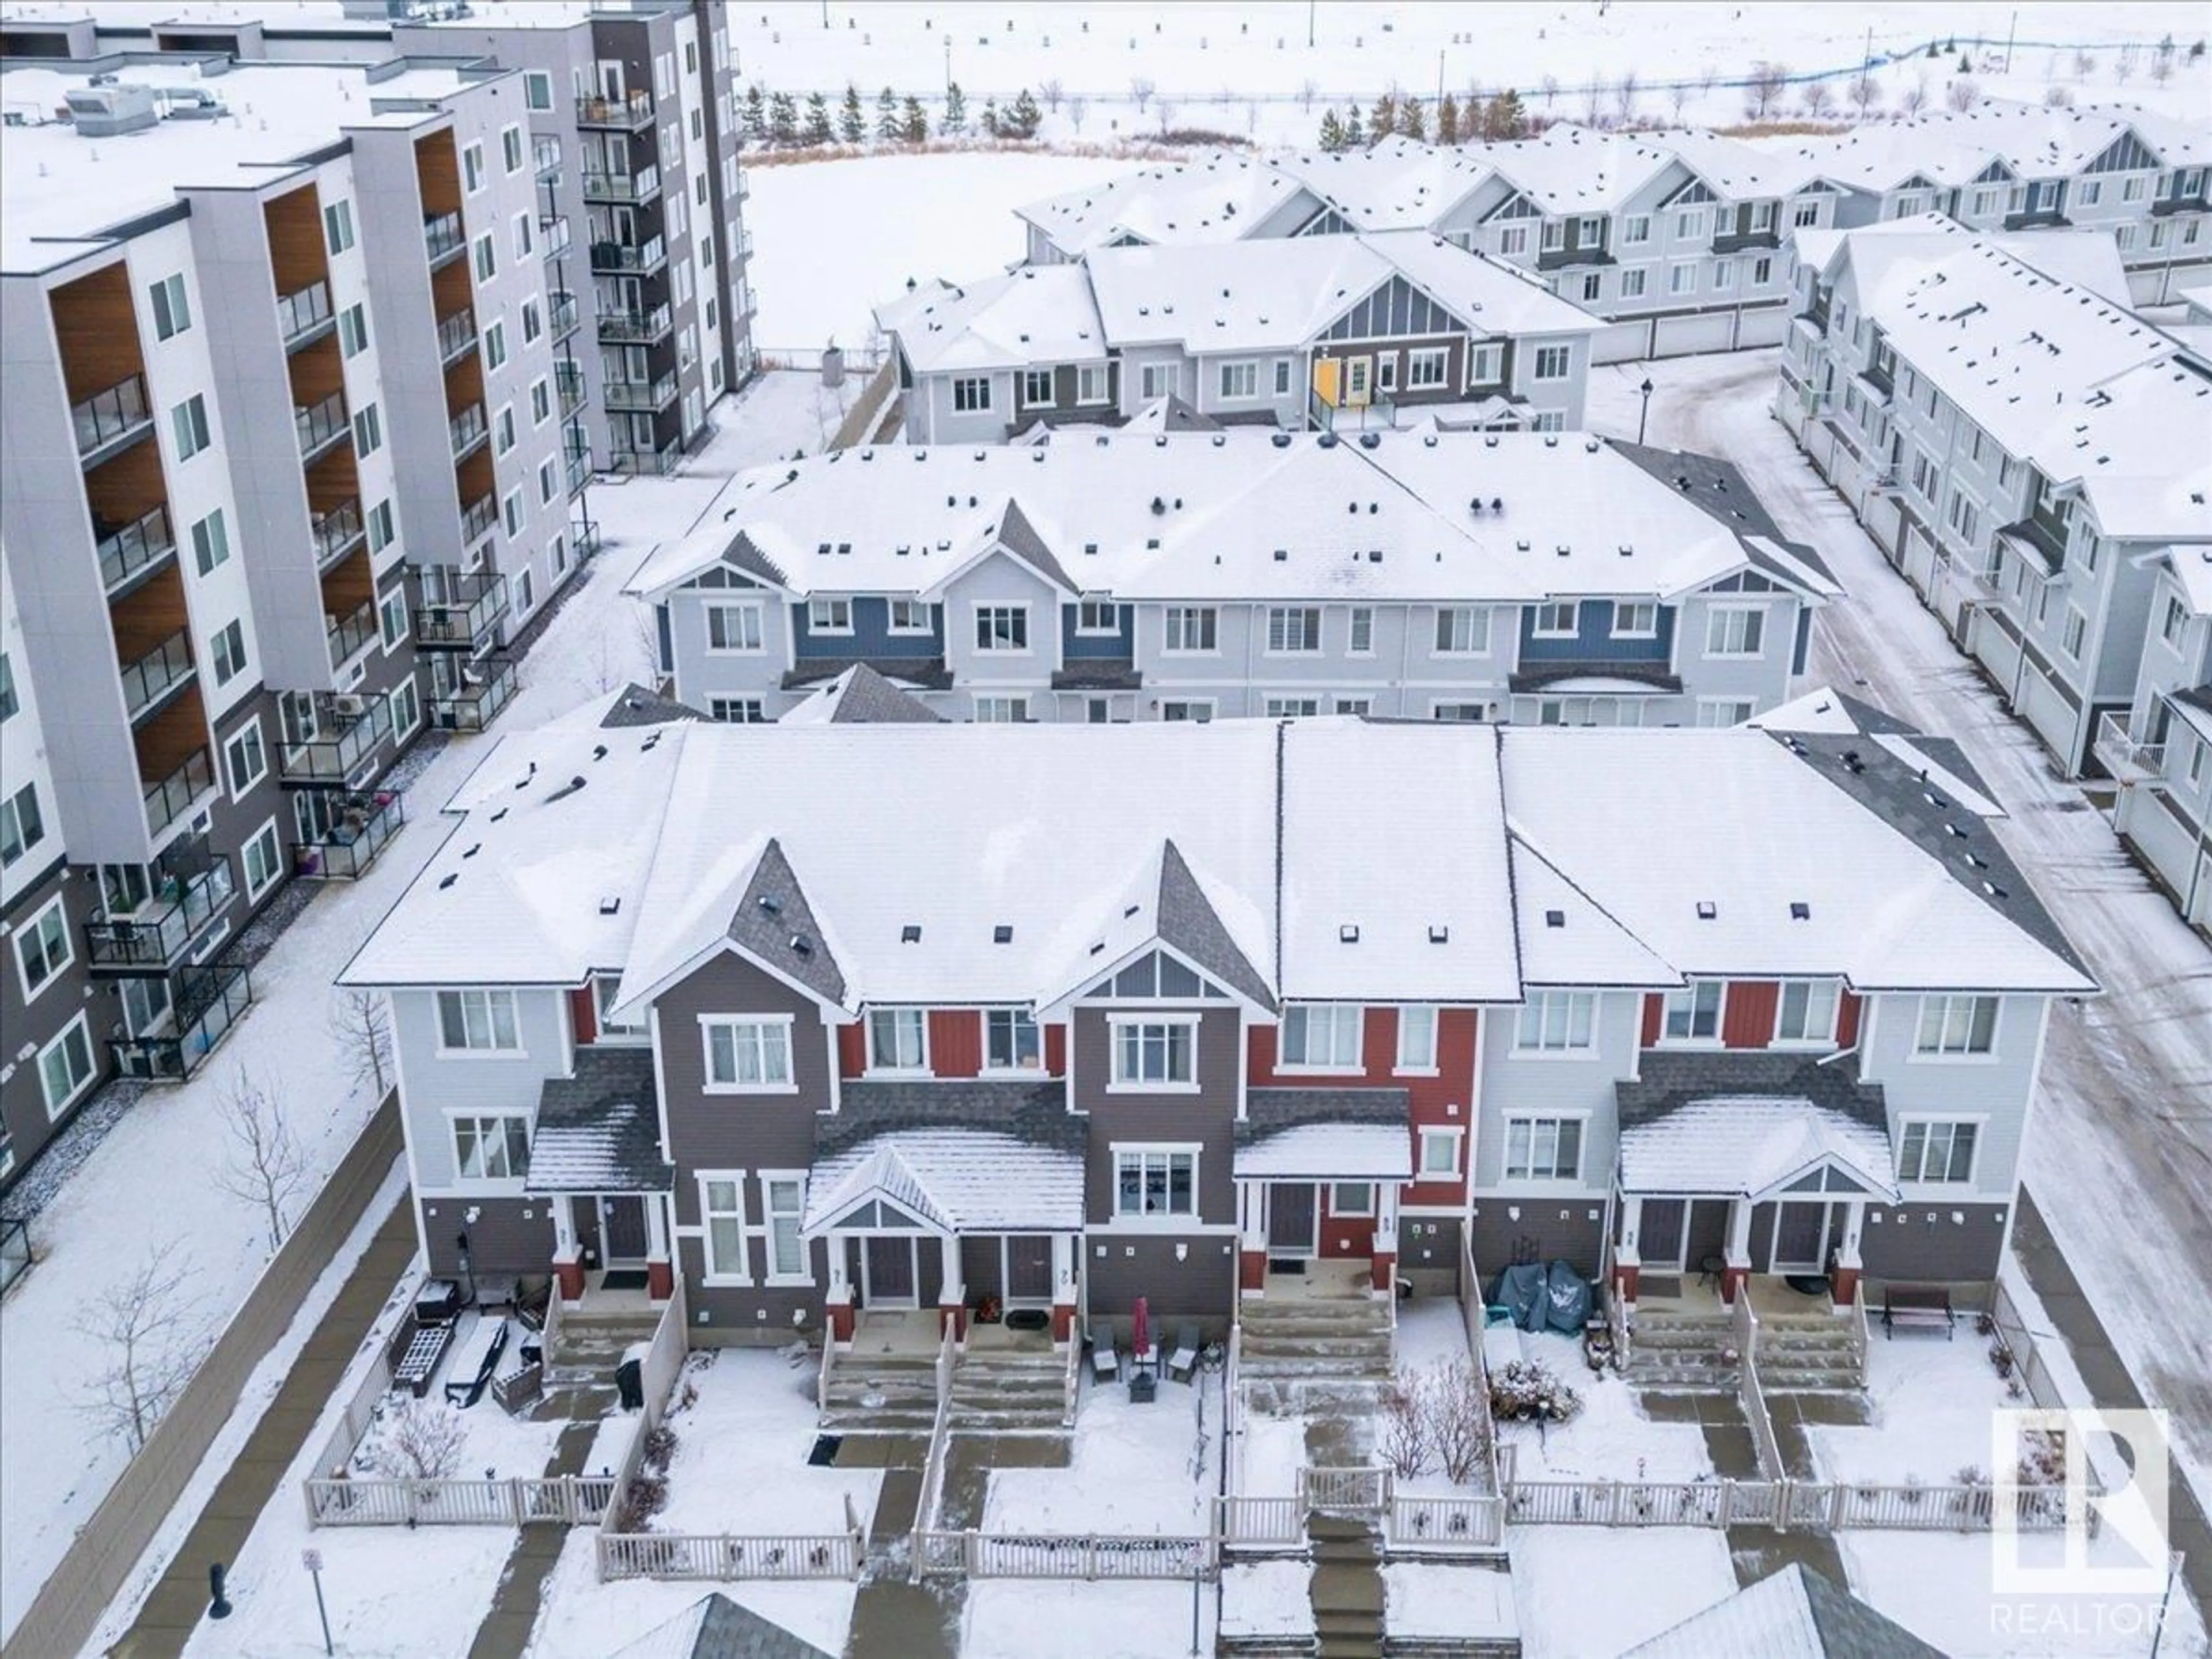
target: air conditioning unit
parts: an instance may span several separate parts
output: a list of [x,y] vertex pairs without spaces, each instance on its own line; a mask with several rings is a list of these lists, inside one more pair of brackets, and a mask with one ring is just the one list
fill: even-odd
[[367,712],[367,698],[360,694],[340,694],[332,698],[333,711],[339,716],[348,718],[358,718]]

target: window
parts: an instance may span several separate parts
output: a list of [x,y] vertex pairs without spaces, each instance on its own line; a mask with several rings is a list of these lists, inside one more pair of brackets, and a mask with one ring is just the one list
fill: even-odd
[[757,653],[763,649],[763,607],[755,604],[714,604],[706,606],[709,650],[720,653]]
[[1175,393],[1178,388],[1177,367],[1171,363],[1146,363],[1139,367],[1140,398],[1147,402]]
[[1018,1009],[995,1009],[986,1012],[985,1067],[994,1071],[1041,1071],[1042,1064],[1040,1030],[1029,1011]]
[[1680,295],[1695,293],[1697,283],[1697,267],[1694,262],[1680,262],[1669,266],[1668,286],[1670,294]]
[[552,79],[545,71],[530,70],[525,72],[526,106],[528,109],[537,112],[549,111],[553,107]]
[[503,322],[492,322],[483,331],[483,349],[485,366],[488,370],[497,370],[504,365],[507,354],[505,343]]
[[1568,1117],[1509,1116],[1506,1120],[1504,1179],[1571,1181],[1578,1179],[1582,1124],[1579,1119]]
[[1771,283],[1773,261],[1770,256],[1760,256],[1753,262],[1751,279],[1751,286],[1764,287]]
[[379,606],[380,631],[384,649],[388,653],[406,640],[409,630],[409,609],[404,590],[397,590],[381,596]]
[[1415,390],[1443,387],[1448,384],[1449,351],[1445,347],[1414,349],[1407,353],[1407,388]]
[[1419,1153],[1418,1173],[1422,1177],[1452,1177],[1459,1174],[1462,1133],[1459,1130],[1424,1127],[1419,1131]]
[[64,899],[58,896],[16,932],[15,943],[20,976],[26,1002],[73,961],[73,951]]
[[258,901],[276,880],[281,872],[282,855],[276,821],[272,818],[246,844],[241,856],[249,902]]
[[1120,632],[1120,608],[1113,600],[1084,599],[1079,603],[1076,631],[1079,635],[1115,635]]
[[57,1119],[91,1082],[94,1073],[86,1016],[81,1013],[73,1023],[40,1053],[40,1073],[48,1119]]
[[0,803],[0,867],[15,863],[43,839],[44,830],[35,783],[27,783]]
[[1431,718],[1435,720],[1463,723],[1476,723],[1484,720],[1486,713],[1485,706],[1479,702],[1441,702],[1431,704]]
[[1546,251],[1556,251],[1565,248],[1565,228],[1564,220],[1549,220],[1541,226],[1540,246]]
[[529,1124],[523,1115],[459,1116],[453,1120],[456,1176],[465,1180],[518,1180],[526,1176],[529,1160]]
[[2078,662],[2081,657],[2086,638],[2087,617],[2078,608],[2069,605],[2062,632],[2061,647],[2066,656]]
[[1360,656],[1371,655],[1373,652],[1373,629],[1374,612],[1371,606],[1352,606],[1349,612],[1349,654]]
[[1088,404],[1103,403],[1108,398],[1108,372],[1104,366],[1087,365],[1079,368],[1077,374],[1077,396],[1079,403]]
[[1648,243],[1650,239],[1651,221],[1650,215],[1633,215],[1624,217],[1622,223],[1621,242],[1625,246],[1632,246]]
[[1501,343],[1492,342],[1475,346],[1469,354],[1468,381],[1470,386],[1498,382],[1503,376],[1504,349]]
[[1373,1216],[1375,1211],[1374,1188],[1371,1182],[1334,1182],[1330,1186],[1329,1209],[1331,1216],[1346,1218]]
[[462,172],[465,192],[471,195],[482,191],[484,184],[484,163],[482,143],[471,143],[464,147],[461,152]]
[[1318,653],[1321,648],[1321,612],[1318,608],[1270,607],[1267,613],[1267,651],[1272,653]]
[[1490,613],[1487,608],[1474,606],[1439,607],[1436,619],[1436,654],[1472,654],[1487,652],[1490,647],[1489,629]]
[[1027,699],[1022,696],[979,696],[974,699],[974,720],[977,723],[1027,723],[1029,719]]
[[1971,1181],[1978,1127],[1972,1121],[1910,1121],[1903,1125],[1897,1173],[1900,1182],[1964,1183]]
[[178,272],[150,286],[149,295],[158,339],[166,341],[189,329],[191,322],[183,275]]
[[1049,405],[1054,400],[1054,377],[1050,369],[1029,369],[1022,371],[1020,381],[1020,395],[1022,403],[1030,405]]
[[1709,612],[1706,653],[1708,656],[1755,657],[1763,653],[1764,608],[1726,606],[1715,608]]
[[375,404],[370,404],[356,413],[352,421],[355,447],[358,459],[366,459],[381,448],[380,410]]
[[1932,995],[1922,997],[1913,1052],[1922,1057],[1986,1056],[1992,1053],[1998,1000],[1995,996]]
[[2077,184],[2075,199],[2077,208],[2098,205],[2101,195],[2101,180],[2083,180]]
[[1545,991],[1531,994],[1516,1015],[1515,1048],[1519,1051],[1561,1053],[1589,1051],[1595,1047],[1596,998],[1593,993]]
[[495,454],[503,457],[513,450],[518,440],[514,415],[511,405],[501,405],[494,418]]
[[1538,381],[1557,380],[1567,378],[1571,365],[1571,349],[1565,346],[1545,346],[1538,349],[1535,354],[1534,377]]
[[1378,391],[1388,392],[1395,390],[1397,386],[1398,356],[1395,351],[1386,351],[1376,358],[1376,386]]
[[372,554],[380,553],[392,544],[397,535],[392,501],[386,499],[378,501],[369,513],[367,520],[369,544]]
[[1291,391],[1293,363],[1291,358],[1276,359],[1273,365],[1273,392],[1277,397],[1288,396]]
[[991,407],[991,386],[988,377],[960,377],[952,381],[953,409],[955,412],[987,412]]
[[324,216],[327,249],[332,257],[343,253],[354,246],[355,238],[350,201],[337,202],[325,208]]
[[493,1052],[522,1053],[514,994],[509,990],[442,990],[436,994],[440,1027],[440,1048],[441,1053]]
[[246,660],[241,621],[234,619],[215,635],[211,644],[216,685],[221,688],[244,671]]
[[[538,471],[538,489],[541,507],[550,506],[558,492],[558,476],[555,461],[549,458],[540,463]],[[556,570],[564,568],[556,555]]]
[[350,360],[367,348],[368,337],[364,305],[357,302],[339,313],[337,318],[338,331],[343,356]]
[[510,174],[519,172],[524,165],[525,150],[521,126],[511,124],[501,131],[501,138],[504,170]]
[[872,1009],[868,1015],[869,1067],[872,1071],[925,1071],[927,1063],[925,1011],[920,1008],[894,1008]]
[[1664,1015],[1661,1041],[1667,1043],[1718,1042],[1725,986],[1724,981],[1693,978],[1685,988],[1664,993]]
[[1834,1042],[1839,998],[1836,982],[1826,980],[1793,980],[1782,982],[1774,1039],[1777,1043],[1826,1045]]
[[2148,179],[2140,174],[2124,180],[2123,189],[2123,202],[2133,203],[2142,200],[2148,192]]
[[1395,1069],[1401,1073],[1431,1072],[1436,1069],[1437,1010],[1433,1006],[1413,1005],[1401,1007],[1398,1012],[1398,1048]]
[[20,704],[14,681],[10,660],[4,651],[0,651],[0,723],[12,717],[19,711]]
[[2161,639],[2169,647],[2179,650],[2189,618],[2188,611],[2179,599],[2168,594],[2166,600],[2160,627]]
[[1161,717],[1164,720],[1197,723],[1210,723],[1213,716],[1214,705],[1210,700],[1178,700],[1163,702]]
[[1713,288],[1717,291],[1726,291],[1734,288],[1735,268],[1734,261],[1724,259],[1717,261],[1714,269]]
[[975,649],[984,653],[1024,653],[1029,650],[1026,605],[978,605],[975,620]]
[[239,799],[266,775],[268,768],[260,720],[258,716],[228,739],[223,750],[230,792],[234,799]]
[[219,508],[192,525],[191,533],[196,568],[202,576],[209,575],[230,557],[223,512]]
[[933,608],[926,601],[907,599],[894,599],[889,601],[888,616],[888,632],[897,635],[927,635],[934,631]]
[[1255,361],[1223,362],[1219,367],[1219,392],[1223,399],[1249,399],[1258,396],[1258,365]]
[[1648,268],[1642,266],[1625,268],[1620,275],[1620,297],[1625,300],[1643,297],[1646,293],[1648,276]]
[[1164,650],[1170,653],[1210,653],[1216,650],[1218,613],[1213,607],[1169,606],[1165,612]]
[[477,283],[489,283],[495,277],[497,268],[495,240],[492,234],[487,232],[477,239],[474,250],[474,267]]
[[791,1022],[787,1018],[731,1018],[702,1017],[707,1087],[709,1092],[788,1091],[794,1087],[791,1060]]
[[1612,635],[1616,638],[1651,638],[1656,635],[1657,608],[1656,603],[1645,601],[1615,601],[1613,607]]
[[1265,717],[1270,719],[1304,718],[1317,716],[1320,711],[1319,699],[1313,697],[1267,696],[1264,702]]
[[1156,1087],[1194,1090],[1194,1043],[1196,1027],[1194,1021],[1131,1021],[1115,1023],[1111,1086],[1122,1089]]
[[1566,600],[1543,603],[1534,608],[1532,635],[1537,638],[1575,638],[1578,633],[1578,601]]
[[1284,1008],[1280,1037],[1280,1065],[1285,1068],[1297,1067],[1355,1072],[1361,1065],[1363,1011],[1358,1005],[1292,1005]]
[[811,634],[848,635],[853,631],[850,600],[842,598],[818,598],[810,600],[808,609],[808,624]]
[[1806,228],[1817,226],[1820,221],[1820,205],[1817,200],[1805,200],[1794,204],[1792,209],[1793,228]]
[[[523,491],[519,489],[508,492],[501,502],[502,522],[507,537],[512,539],[520,536],[525,519]],[[532,605],[529,588],[531,573],[526,569],[520,573],[517,585],[515,605],[518,614],[526,612]],[[511,411],[503,410],[501,415],[509,417],[511,426]]]
[[1602,276],[1601,272],[1592,271],[1584,274],[1582,279],[1581,300],[1586,304],[1599,302],[1602,295]]
[[1510,257],[1524,256],[1528,249],[1528,228],[1524,225],[1504,227],[1499,234],[1499,252],[1501,255]]
[[210,447],[211,434],[203,394],[195,394],[172,409],[173,432],[179,463],[189,459]]
[[1117,1217],[1194,1216],[1197,1148],[1115,1148]]
[[716,697],[709,699],[709,717],[717,722],[739,724],[763,724],[768,722],[763,702],[760,698],[738,698]]
[[811,1282],[805,1243],[800,1231],[804,1211],[805,1182],[804,1177],[762,1176],[762,1183],[768,1229],[769,1282]]

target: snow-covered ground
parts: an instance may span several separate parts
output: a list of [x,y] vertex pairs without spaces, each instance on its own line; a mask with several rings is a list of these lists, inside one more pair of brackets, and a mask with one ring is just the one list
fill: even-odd
[[1297,1491],[1297,1472],[1306,1465],[1306,1420],[1303,1416],[1249,1413],[1243,1419],[1237,1459],[1236,1490],[1239,1495],[1259,1498],[1289,1498]]
[[[1193,1652],[1211,1652],[1215,1614],[1214,1587],[1200,1581],[1195,1598],[1191,1581],[1055,1581],[994,1579],[974,1582],[967,1586],[961,1648],[962,1659],[1040,1659],[1040,1656],[1080,1655],[1085,1659],[1181,1659]],[[1198,1620],[1198,1645],[1193,1644],[1194,1606]]]
[[1893,1485],[1911,1478],[1929,1485],[1949,1484],[1963,1468],[1985,1473],[1997,1466],[1991,1451],[1997,1411],[2030,1407],[2031,1401],[2009,1397],[1989,1357],[1990,1343],[1966,1322],[1949,1341],[1925,1335],[1874,1340],[1869,1346],[1866,1391],[1870,1421],[1863,1426],[1809,1425],[1808,1432],[1821,1478]]
[[1575,1527],[1508,1528],[1514,1601],[1526,1659],[1584,1659],[1620,1654],[1733,1593],[1736,1587],[1725,1533],[1715,1528],[1599,1529]]
[[997,1468],[990,1473],[982,1530],[988,1532],[1192,1535],[1206,1531],[1212,1500],[1218,1492],[1222,1407],[1219,1373],[1200,1371],[1199,1387],[1164,1386],[1152,1404],[1132,1404],[1126,1389],[1110,1387],[1086,1391],[1077,1419],[1067,1468]]
[[1518,1480],[1687,1481],[1711,1475],[1712,1469],[1702,1430],[1695,1424],[1654,1422],[1642,1413],[1635,1389],[1613,1371],[1595,1376],[1587,1369],[1579,1340],[1553,1334],[1522,1334],[1523,1356],[1543,1365],[1581,1395],[1582,1411],[1566,1424],[1501,1423],[1498,1425],[1501,1453],[1510,1448]]
[[[560,1419],[538,1421],[510,1415],[486,1392],[473,1406],[464,1407],[446,1401],[443,1387],[451,1375],[453,1358],[470,1340],[467,1328],[482,1316],[467,1313],[447,1359],[424,1397],[400,1405],[404,1397],[387,1394],[373,1406],[371,1419],[346,1464],[353,1476],[366,1480],[398,1480],[409,1472],[393,1441],[403,1420],[402,1411],[427,1413],[452,1423],[459,1431],[459,1447],[452,1468],[455,1479],[536,1477],[544,1471],[565,1425]],[[503,1369],[515,1363],[512,1354],[501,1362]]]
[[1505,1573],[1476,1564],[1397,1562],[1382,1567],[1387,1595],[1389,1633],[1395,1637],[1511,1638],[1517,1627],[1512,1579]]
[[1421,1297],[1399,1304],[1394,1342],[1394,1359],[1399,1369],[1421,1370],[1443,1361],[1457,1362],[1470,1359],[1463,1315],[1456,1301],[1448,1297]]
[[1312,1636],[1315,1627],[1310,1593],[1310,1565],[1304,1559],[1246,1562],[1223,1566],[1218,1627],[1223,1633],[1252,1636]]
[[[603,1584],[597,1580],[595,1532],[573,1528],[543,1589],[540,1614],[526,1650],[530,1659],[602,1659],[684,1610],[710,1591],[719,1592],[830,1654],[841,1654],[846,1646],[858,1586],[847,1581],[701,1583],[630,1580]],[[463,1654],[466,1643],[449,1649],[421,1648],[419,1654]]]
[[732,1348],[690,1355],[676,1389],[679,1403],[665,1420],[678,1439],[668,1475],[668,1503],[651,1523],[653,1530],[675,1533],[747,1534],[824,1534],[844,1530],[848,1504],[864,1521],[873,1513],[883,1478],[882,1469],[810,1466],[806,1460],[818,1433],[814,1365],[794,1363],[779,1351]]

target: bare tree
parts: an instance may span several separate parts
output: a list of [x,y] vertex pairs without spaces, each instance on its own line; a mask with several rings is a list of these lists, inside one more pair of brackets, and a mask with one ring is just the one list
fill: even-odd
[[1948,107],[1954,112],[1962,112],[1972,109],[1979,98],[1979,88],[1972,78],[1962,77],[1953,82],[1947,89],[1945,100]]
[[1301,81],[1297,89],[1297,97],[1302,112],[1309,113],[1318,94],[1317,82],[1309,77]]
[[2073,96],[2070,91],[2064,87],[2054,86],[2047,88],[2044,100],[2045,106],[2048,108],[2059,109],[2072,107]]
[[1789,70],[1785,65],[1768,60],[1760,60],[1753,64],[1746,88],[1746,113],[1753,120],[1764,120],[1789,82]]
[[1041,95],[1048,111],[1056,114],[1064,96],[1062,83],[1055,77],[1043,82],[1040,88]]
[[1437,1459],[1444,1473],[1457,1484],[1473,1480],[1490,1452],[1485,1425],[1484,1382],[1470,1360],[1440,1360],[1433,1369],[1428,1395],[1431,1435]]
[[185,1293],[192,1270],[188,1259],[174,1251],[155,1249],[126,1277],[109,1285],[80,1310],[72,1328],[100,1345],[100,1368],[91,1379],[90,1396],[77,1407],[103,1435],[121,1437],[135,1455],[187,1384],[205,1352],[206,1339],[196,1298]]
[[1674,124],[1678,125],[1681,124],[1691,88],[1686,82],[1677,82],[1669,88],[1669,100],[1671,117]]
[[458,1466],[468,1434],[459,1412],[441,1403],[407,1398],[393,1411],[385,1438],[400,1478],[422,1481],[439,1480],[450,1475]]
[[1616,111],[1620,119],[1625,123],[1632,119],[1636,112],[1639,88],[1639,77],[1634,70],[1631,69],[1621,75],[1614,88]]
[[2095,59],[2094,54],[2087,50],[2079,50],[2075,53],[2072,62],[2075,76],[2077,81],[2084,80],[2093,74],[2095,68]]
[[1067,108],[1072,127],[1076,133],[1080,134],[1088,109],[1087,99],[1079,94],[1067,99]]
[[2132,77],[2136,65],[2136,48],[2130,44],[2121,47],[2116,57],[2114,70],[2116,81],[2124,86]]
[[1917,116],[1925,109],[1929,101],[1929,95],[1925,74],[1917,79],[1915,85],[1899,94],[1899,109],[1907,116]]
[[1547,111],[1552,107],[1561,86],[1557,76],[1547,73],[1540,82]]
[[1596,126],[1601,120],[1604,88],[1601,79],[1593,74],[1586,87],[1582,89],[1583,93],[1583,119],[1585,125]]
[[1156,83],[1148,77],[1136,76],[1129,82],[1129,92],[1140,113],[1144,112],[1156,90]]
[[1248,134],[1255,134],[1261,112],[1259,103],[1255,100],[1247,100],[1245,106],[1247,119]]
[[1802,108],[1807,116],[1817,119],[1825,115],[1832,104],[1832,89],[1826,81],[1814,81],[1804,88],[1801,100]]
[[2155,82],[2162,87],[2171,79],[2174,67],[2174,58],[2171,49],[2163,49],[2153,59],[2151,68],[2152,77]]
[[1378,1429],[1376,1449],[1391,1468],[1402,1480],[1423,1475],[1435,1467],[1437,1456],[1431,1404],[1432,1374],[1401,1366],[1381,1393],[1382,1420]]
[[1879,80],[1871,73],[1863,73],[1854,79],[1849,89],[1848,95],[1860,121],[1867,120],[1878,105],[1881,90]]
[[1164,137],[1170,131],[1176,112],[1176,106],[1169,100],[1162,100],[1158,102],[1157,110],[1160,132]]
[[216,1188],[255,1206],[262,1213],[272,1251],[281,1247],[291,1224],[288,1212],[310,1179],[307,1158],[273,1092],[240,1066],[218,1091],[218,1109],[230,1141],[228,1156],[212,1174]]
[[387,1091],[387,1077],[391,1072],[391,1026],[387,1004],[382,994],[367,990],[344,989],[335,994],[328,1027],[348,1065],[355,1084],[371,1084],[376,1098],[380,1101]]

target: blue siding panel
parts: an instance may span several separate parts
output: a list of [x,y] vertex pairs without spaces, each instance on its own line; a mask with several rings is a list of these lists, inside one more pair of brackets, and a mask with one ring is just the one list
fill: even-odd
[[1577,661],[1667,662],[1670,658],[1676,617],[1675,608],[1662,605],[1658,609],[1655,637],[1618,639],[1612,637],[1613,605],[1610,600],[1583,600],[1578,607],[1578,633],[1572,638],[1537,638],[1533,630],[1537,607],[1526,606],[1521,609],[1520,659],[1523,665],[1551,661]]
[[878,596],[857,596],[851,598],[852,633],[816,635],[810,630],[808,605],[805,600],[793,601],[795,655],[800,659],[914,659],[941,657],[945,653],[942,605],[932,606],[933,631],[927,635],[890,632],[888,598]]
[[1119,629],[1114,635],[1079,635],[1077,627],[1079,607],[1069,603],[1061,606],[1063,656],[1067,659],[1130,659],[1133,657],[1133,605],[1123,605],[1117,606]]

